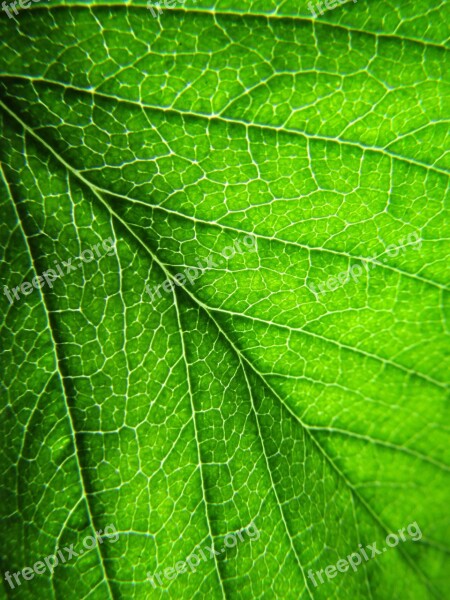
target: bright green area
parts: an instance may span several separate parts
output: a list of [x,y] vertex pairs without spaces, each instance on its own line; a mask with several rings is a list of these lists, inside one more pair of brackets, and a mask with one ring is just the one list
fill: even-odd
[[[79,550],[85,537],[113,523],[120,535],[116,544],[106,542],[48,574],[38,575],[12,590],[4,580],[0,598],[87,600],[157,599],[368,600],[450,598],[449,445],[450,313],[450,217],[448,187],[449,62],[447,49],[449,4],[436,0],[362,0],[339,7],[313,22],[305,1],[190,1],[154,20],[144,3],[38,3],[19,12],[16,22],[0,13],[0,224],[1,282],[11,289],[54,267],[111,238],[116,252],[106,253],[12,304],[1,294],[0,495],[1,571],[16,572],[71,544]],[[385,536],[417,521],[423,539],[406,542],[316,588],[307,576],[374,542],[383,548]],[[198,545],[223,549],[225,535],[256,523],[261,538],[247,539],[154,590],[145,577],[186,559]],[[190,285],[151,299],[144,291],[209,258],[218,263]],[[360,264],[363,276],[318,296],[309,288]],[[222,251],[238,241],[244,250],[224,261]],[[257,252],[246,249],[242,241],[250,232],[257,240]],[[396,256],[385,251],[390,244],[400,248]]]

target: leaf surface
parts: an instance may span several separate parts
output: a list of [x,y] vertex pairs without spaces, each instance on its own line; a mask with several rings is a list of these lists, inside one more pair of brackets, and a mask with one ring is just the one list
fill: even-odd
[[[3,597],[91,599],[152,598],[337,598],[407,599],[448,598],[449,580],[449,296],[448,115],[449,101],[447,3],[402,0],[349,3],[313,21],[305,2],[209,2],[198,0],[153,18],[144,3],[49,3],[22,10],[15,23],[4,15],[0,23],[1,234],[2,282],[11,289],[71,259],[78,268],[11,304],[2,295],[2,486],[3,570],[18,571],[69,544],[80,549],[83,539],[113,522],[120,535],[116,544],[105,543],[12,591],[4,581]],[[376,541],[416,521],[424,535],[419,543],[407,542],[316,588],[307,576]],[[214,546],[221,554],[154,589],[146,577],[186,559],[197,547]],[[214,261],[193,283],[151,296],[146,291],[199,264]],[[224,549],[224,537],[254,522],[261,536]],[[313,287],[358,266],[361,275],[318,295]],[[116,249],[87,264],[76,257],[111,237]],[[242,249],[229,259],[223,253],[237,242]],[[244,245],[250,234],[256,246]]]

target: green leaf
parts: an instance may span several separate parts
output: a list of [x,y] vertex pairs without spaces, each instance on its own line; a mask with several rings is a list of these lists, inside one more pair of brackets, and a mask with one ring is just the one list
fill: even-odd
[[[119,533],[66,562],[11,587],[4,578],[1,598],[76,599],[218,598],[267,599],[421,599],[449,597],[449,396],[450,354],[448,154],[449,71],[447,46],[449,5],[438,0],[351,1],[313,20],[305,0],[285,1],[187,0],[154,19],[144,3],[41,2],[0,21],[1,282],[20,296],[11,303],[3,293],[1,429],[2,571],[18,572],[70,545],[79,553],[87,536],[111,526]],[[327,580],[323,570],[367,545],[386,546],[385,537],[415,523],[422,534]],[[207,545],[219,553],[174,578],[170,568]],[[185,286],[160,287],[200,262],[211,265]],[[64,274],[35,288],[21,284],[60,266]],[[322,570],[325,583],[316,586],[308,573]],[[167,570],[161,585],[153,585],[147,577]],[[79,258],[94,247],[101,248],[93,261]],[[226,547],[227,535],[242,535],[234,547]],[[252,525],[261,535],[249,537]]]

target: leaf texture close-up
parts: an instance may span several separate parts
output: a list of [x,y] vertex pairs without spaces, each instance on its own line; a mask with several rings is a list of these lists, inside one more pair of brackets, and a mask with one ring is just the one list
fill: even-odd
[[0,510],[2,599],[47,600],[235,600],[409,600],[450,599],[450,265],[449,140],[450,84],[448,50],[450,13],[448,0],[300,0],[173,0],[157,2],[7,0],[0,11],[0,241],[1,263]]

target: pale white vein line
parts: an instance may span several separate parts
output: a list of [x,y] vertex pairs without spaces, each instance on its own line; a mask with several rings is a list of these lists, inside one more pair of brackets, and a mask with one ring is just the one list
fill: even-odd
[[262,434],[257,410],[254,401],[253,393],[249,382],[245,368],[240,355],[238,355],[239,362],[245,379],[249,394],[253,413],[254,413],[258,433],[264,457],[272,488],[273,489],[284,527],[289,539],[291,548],[301,572],[304,580],[305,586],[311,599],[313,600],[313,596],[310,589],[304,570],[297,552],[291,532],[285,517],[282,504],[279,498],[278,494],[272,474],[272,470],[270,466],[264,442],[264,437]]
[[332,434],[336,434],[360,440],[368,443],[386,448],[397,452],[404,453],[414,458],[430,464],[446,472],[450,472],[450,467],[444,463],[430,457],[407,447],[403,447],[393,443],[343,429],[334,427],[307,425],[310,430]]
[[[358,34],[375,37],[377,41],[380,38],[399,40],[403,42],[416,43],[423,46],[446,50],[446,40],[440,43],[435,42],[412,37],[408,37],[402,36],[396,33],[387,33],[380,31],[364,30],[331,21],[325,18],[320,20],[312,18],[309,14],[307,15],[281,14],[273,12],[249,12],[237,10],[232,10],[228,11],[224,10],[195,8],[175,7],[165,7],[165,11],[176,13],[208,15],[216,17],[236,17],[258,19],[265,19],[268,23],[273,22],[290,20],[294,22],[304,22],[312,24],[312,26],[325,26],[343,31],[350,35],[354,34]],[[146,2],[141,5],[134,1],[132,6],[131,0],[126,0],[122,3],[105,2],[100,5],[96,4],[74,2],[70,4],[57,4],[48,5],[42,4],[38,6],[31,5],[27,10],[33,11],[44,10],[50,11],[55,8],[76,8],[87,9],[108,7],[111,8],[124,8],[143,9],[147,10]],[[400,22],[396,29],[398,29],[402,23]],[[344,3],[349,4],[350,0]]]
[[[360,534],[360,529],[356,513],[355,498],[353,494],[350,494],[352,507],[352,511],[355,527],[358,543],[360,546],[362,542]],[[370,584],[368,573],[368,569],[364,561],[364,568],[365,580],[369,595],[370,599],[373,600],[372,590]]]
[[122,98],[95,90],[64,84],[55,80],[51,80],[18,74],[1,74],[0,79],[21,79],[46,83],[87,94],[122,103],[137,106],[143,110],[148,109],[167,114],[172,113],[184,117],[189,117],[210,122],[221,121],[242,126],[249,129],[265,130],[275,132],[288,133],[302,138],[334,143],[345,146],[356,148],[362,151],[370,151],[388,157],[392,157],[402,162],[444,175],[449,176],[450,171],[431,164],[395,153],[382,146],[369,146],[363,143],[331,136],[313,134],[297,129],[289,129],[282,125],[278,126],[260,123],[254,123],[240,119],[229,117],[223,115],[203,113],[199,111],[195,112],[174,108],[170,106],[160,106],[129,99]]
[[[91,526],[95,537],[96,530],[89,500],[85,485],[83,472],[79,458],[79,450],[76,438],[75,428],[65,385],[65,379],[61,371],[60,364],[60,358],[58,354],[58,345],[54,336],[54,332],[50,320],[50,312],[46,302],[46,298],[39,286],[38,292],[44,311],[47,327],[53,343],[55,359],[55,367],[60,381],[61,387],[62,395],[65,400],[66,413],[68,418],[68,423],[71,431],[73,444],[75,452],[74,453],[80,485],[80,490],[84,499]],[[27,236],[23,228],[21,219],[18,212],[16,205],[8,186],[9,196],[24,237],[28,250],[34,273],[37,274],[35,263],[34,256],[29,245]],[[108,592],[108,597],[114,600],[114,596],[106,573],[103,556],[99,544],[96,547],[102,574],[107,586]],[[3,169],[2,165],[0,165],[5,182],[7,181]]]
[[377,361],[402,371],[411,376],[426,380],[427,382],[444,389],[448,389],[448,385],[427,375],[378,355],[363,350],[326,337],[307,330],[303,328],[296,328],[286,325],[243,314],[215,307],[211,307],[204,304],[203,306],[215,312],[223,313],[230,316],[259,322],[267,326],[272,326],[276,328],[283,329],[297,333],[302,333],[309,336],[334,345],[340,348],[366,357]]
[[345,252],[335,250],[321,246],[312,246],[289,240],[242,229],[229,225],[222,224],[217,221],[210,221],[182,213],[173,209],[170,209],[165,206],[149,204],[139,199],[115,193],[92,183],[90,187],[94,187],[99,191],[112,197],[116,197],[127,201],[131,203],[143,206],[151,210],[160,210],[166,213],[192,222],[207,226],[219,228],[224,231],[230,231],[247,235],[251,235],[255,238],[278,243],[299,248],[309,252],[318,252],[330,254],[344,258],[361,261],[361,262],[374,265],[382,269],[389,270],[402,276],[410,278],[437,288],[441,290],[450,291],[450,287],[425,277],[392,266],[382,262],[378,262],[375,258],[356,255]]
[[[200,441],[196,418],[196,411],[194,401],[190,374],[188,358],[185,345],[184,336],[184,331],[181,320],[175,288],[172,288],[174,303],[180,334],[181,348],[185,366],[191,408],[193,419],[194,433],[196,441],[197,453],[197,458],[200,475],[203,501],[205,508],[205,515],[208,528],[208,532],[212,542],[213,548],[215,548],[215,542],[211,527],[211,520],[209,510],[203,471],[203,465],[200,447]],[[218,562],[216,555],[214,553],[214,561],[219,582],[222,593],[222,597],[226,600],[227,596],[224,587]]]

